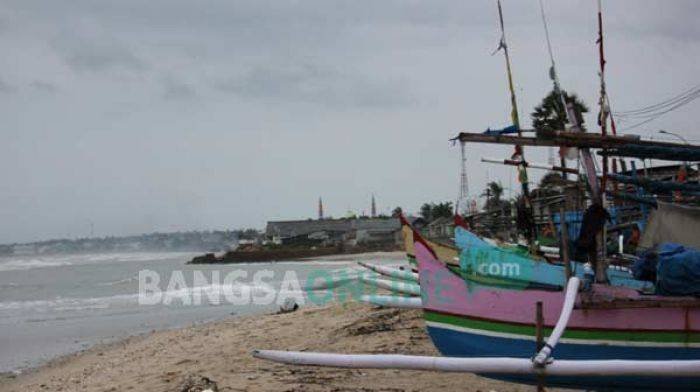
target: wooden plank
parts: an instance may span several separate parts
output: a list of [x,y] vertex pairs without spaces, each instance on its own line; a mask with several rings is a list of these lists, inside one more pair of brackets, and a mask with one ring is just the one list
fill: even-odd
[[551,133],[551,137],[532,137],[497,135],[491,135],[480,133],[460,132],[453,140],[458,140],[464,142],[518,145],[529,146],[538,146],[551,147],[560,146],[590,148],[613,148],[617,146],[630,145],[665,147],[677,147],[687,149],[700,151],[700,146],[695,145],[656,141],[643,140],[636,136],[631,135],[621,136],[614,136],[610,135],[602,136],[600,134],[586,133],[577,133],[557,131]]

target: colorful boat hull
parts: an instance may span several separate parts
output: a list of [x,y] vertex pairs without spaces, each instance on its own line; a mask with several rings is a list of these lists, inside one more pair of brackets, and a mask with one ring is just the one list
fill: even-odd
[[[423,243],[417,241],[415,248],[421,283],[421,293],[428,332],[435,345],[443,355],[461,357],[508,357],[531,358],[536,350],[534,319],[537,301],[543,303],[545,335],[555,324],[563,302],[563,293],[541,290],[522,290],[497,288],[466,280],[447,269]],[[555,359],[623,359],[646,360],[700,359],[700,311],[696,308],[637,308],[633,309],[574,309],[569,325],[553,355]],[[677,378],[663,377],[586,377],[559,377],[546,379],[546,385],[603,390],[697,390],[700,378],[694,377]],[[640,295],[635,291],[623,288],[595,286],[593,292],[599,296],[633,298]],[[534,384],[539,381],[533,376],[497,376],[512,381]]]
[[[457,226],[455,230],[455,242],[460,249],[460,275],[465,278],[487,284],[496,285],[500,287],[527,288],[534,288],[538,285],[542,288],[550,287],[556,290],[560,289],[566,280],[565,269],[562,264],[552,264],[543,259],[537,260],[519,251],[497,247],[487,243],[465,228]],[[610,267],[608,271],[609,280],[613,286],[621,286],[648,292],[653,291],[653,283],[634,279],[629,271]],[[581,279],[585,274],[583,264],[572,261],[571,265],[573,273]]]

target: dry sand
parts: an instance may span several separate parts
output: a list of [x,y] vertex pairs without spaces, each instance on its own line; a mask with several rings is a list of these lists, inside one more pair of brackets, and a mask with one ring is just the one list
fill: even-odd
[[107,345],[99,345],[79,353],[57,359],[39,368],[11,379],[0,380],[0,391],[182,391],[185,380],[192,376],[209,378],[218,384],[219,391],[454,391],[535,391],[532,387],[491,380],[471,374],[440,373],[423,371],[359,370],[293,366],[272,363],[252,358],[251,349],[283,349],[355,353],[393,353],[438,355],[425,331],[421,313],[415,310],[380,309],[357,303],[345,303],[320,307],[308,307],[289,314],[240,317],[174,330],[159,331]]

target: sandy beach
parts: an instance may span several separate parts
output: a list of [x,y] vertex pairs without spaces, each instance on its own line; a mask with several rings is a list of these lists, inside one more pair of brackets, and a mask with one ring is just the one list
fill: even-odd
[[382,309],[352,302],[321,307],[305,307],[293,313],[238,317],[174,330],[156,331],[110,344],[98,345],[81,352],[56,359],[38,368],[0,382],[0,391],[185,391],[187,381],[204,377],[216,382],[219,391],[415,391],[430,390],[455,391],[535,391],[532,387],[491,380],[471,374],[452,374],[416,371],[338,369],[281,365],[252,358],[250,353],[253,348],[366,353],[438,354],[426,334],[420,312],[415,310]]

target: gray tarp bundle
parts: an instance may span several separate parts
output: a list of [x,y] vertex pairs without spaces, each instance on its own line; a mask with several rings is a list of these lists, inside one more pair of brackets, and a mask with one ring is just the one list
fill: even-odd
[[700,208],[669,203],[658,201],[658,208],[651,212],[646,228],[641,238],[639,246],[642,248],[650,248],[656,245],[666,242],[670,242],[680,244],[700,250]]
[[631,143],[623,146],[617,146],[607,150],[598,152],[602,155],[626,157],[634,157],[642,159],[655,159],[675,161],[700,161],[700,150],[698,146],[688,145],[680,145],[671,147],[667,146],[652,146]]
[[674,191],[688,192],[694,194],[700,194],[700,184],[692,183],[683,183],[675,181],[664,181],[652,180],[645,177],[636,177],[613,174],[608,174],[609,178],[615,181],[641,186],[653,193],[670,193]]

